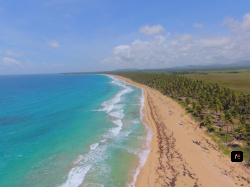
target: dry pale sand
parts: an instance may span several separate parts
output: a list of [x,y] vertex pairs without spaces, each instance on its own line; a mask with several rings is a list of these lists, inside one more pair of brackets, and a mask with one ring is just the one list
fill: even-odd
[[200,129],[198,123],[189,115],[185,114],[185,110],[177,103],[170,98],[153,89],[141,84],[135,83],[129,79],[118,76],[115,76],[131,84],[143,88],[145,93],[145,121],[154,133],[150,145],[151,149],[146,162],[142,168],[137,178],[135,186],[138,187],[158,187],[173,186],[180,187],[184,186],[196,187],[200,186],[205,187],[222,187],[241,186],[250,187],[250,171],[245,168],[242,163],[232,163],[229,157],[224,155],[219,149],[217,145],[208,137],[204,134],[205,128]]

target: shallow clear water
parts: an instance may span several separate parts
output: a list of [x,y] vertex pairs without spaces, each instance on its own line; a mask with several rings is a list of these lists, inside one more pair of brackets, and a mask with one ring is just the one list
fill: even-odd
[[145,160],[149,151],[146,145],[150,137],[150,132],[141,121],[142,93],[141,89],[127,84],[118,79],[102,75],[24,75],[20,76],[0,76],[0,187],[19,186],[25,187],[33,186],[104,186],[132,186],[139,168]]

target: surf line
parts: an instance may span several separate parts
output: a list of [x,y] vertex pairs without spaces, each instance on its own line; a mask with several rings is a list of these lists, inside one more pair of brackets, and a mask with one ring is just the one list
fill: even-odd
[[[105,159],[105,155],[107,155],[106,151],[108,147],[108,145],[101,145],[101,147],[99,143],[95,143],[90,146],[90,150],[87,154],[83,155],[79,155],[77,159],[73,162],[74,167],[68,173],[66,182],[59,186],[62,187],[77,187],[83,183],[86,176],[88,172],[92,169],[93,165],[99,162],[102,162],[103,159]],[[123,125],[121,120],[124,116],[124,110],[119,110],[115,109],[115,105],[120,102],[122,94],[123,95],[132,92],[133,90],[131,87],[127,86],[125,82],[121,80],[114,77],[109,77],[114,81],[110,82],[120,87],[124,88],[124,89],[118,92],[114,97],[109,100],[103,102],[102,105],[104,108],[94,111],[102,111],[115,118],[117,118],[112,122],[118,127],[112,128],[110,129],[108,135],[105,139],[100,141],[102,143],[106,141],[106,138],[113,138],[117,136],[120,132],[122,128]]]
[[145,164],[147,160],[150,150],[150,146],[149,146],[153,133],[149,127],[144,121],[143,119],[145,116],[143,112],[144,110],[146,113],[145,102],[145,98],[144,89],[135,85],[129,83],[123,80],[113,76],[109,75],[106,75],[113,79],[115,78],[120,80],[126,84],[136,87],[140,89],[142,93],[140,101],[140,119],[146,129],[147,132],[145,136],[144,137],[142,144],[141,149],[137,154],[139,158],[139,164],[133,173],[133,178],[131,182],[128,182],[127,186],[132,186],[134,187],[138,176],[141,169]]

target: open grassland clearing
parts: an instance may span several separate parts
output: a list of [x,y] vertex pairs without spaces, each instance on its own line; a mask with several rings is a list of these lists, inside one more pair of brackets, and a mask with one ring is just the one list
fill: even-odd
[[203,71],[190,74],[184,74],[185,77],[193,79],[201,80],[208,83],[218,83],[220,86],[225,87],[238,92],[242,92],[250,94],[250,71],[248,70],[229,70],[225,71]]

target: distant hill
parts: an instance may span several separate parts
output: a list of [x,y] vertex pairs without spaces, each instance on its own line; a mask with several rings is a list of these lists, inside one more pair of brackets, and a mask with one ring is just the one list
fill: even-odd
[[222,69],[229,69],[236,68],[240,69],[245,68],[250,68],[250,61],[240,61],[242,62],[237,62],[229,64],[218,64],[202,65],[194,65],[182,66],[167,68],[164,69],[166,70],[205,70]]
[[133,72],[142,71],[140,69],[130,68],[127,68],[123,69],[118,69],[114,71],[121,72]]
[[138,69],[132,68],[118,69],[114,71],[116,72],[132,72],[149,71],[169,71],[182,70],[180,71],[187,70],[213,70],[230,69],[237,69],[250,68],[250,60],[248,61],[242,61],[229,64],[219,64],[201,65],[194,65],[180,66],[168,68],[164,68],[158,69],[157,68],[153,69]]
[[242,61],[230,64],[228,65],[231,65],[233,67],[250,67],[250,60],[248,61]]
[[164,68],[146,69],[126,68],[122,69],[118,69],[114,71],[110,71],[94,72],[80,72],[64,73],[60,73],[63,74],[93,74],[97,73],[99,74],[103,73],[120,72],[134,72],[153,71],[161,71],[176,72],[183,71],[181,72],[188,71],[192,70],[190,71],[213,70],[221,70],[246,69],[250,69],[250,60],[246,61],[241,61],[229,64],[219,64],[201,65],[194,65],[180,66],[168,68]]

